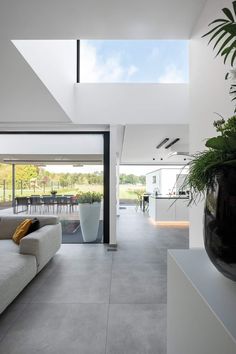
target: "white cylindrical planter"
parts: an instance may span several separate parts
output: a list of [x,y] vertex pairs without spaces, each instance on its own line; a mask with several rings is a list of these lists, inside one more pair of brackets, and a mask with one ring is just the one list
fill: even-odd
[[87,203],[83,203],[79,204],[79,212],[82,234],[84,242],[94,242],[97,238],[100,216],[101,203],[96,202],[91,204]]

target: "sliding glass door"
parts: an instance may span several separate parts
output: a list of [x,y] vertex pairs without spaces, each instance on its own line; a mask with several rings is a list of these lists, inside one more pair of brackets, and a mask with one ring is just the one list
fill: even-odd
[[1,151],[0,161],[12,171],[14,170],[14,179],[12,186],[14,213],[47,214],[57,214],[62,224],[64,243],[109,243],[109,132],[12,132],[10,133],[1,133],[0,146]]

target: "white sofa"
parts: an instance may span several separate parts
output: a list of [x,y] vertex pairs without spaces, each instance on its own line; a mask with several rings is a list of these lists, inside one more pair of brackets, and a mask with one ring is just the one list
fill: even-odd
[[[28,216],[29,215],[21,216],[4,216],[0,216],[0,314],[48,262],[60,248],[62,236],[61,225],[57,216]],[[19,246],[12,241],[12,236],[17,226],[26,218],[34,218],[37,217],[40,223],[40,228],[21,239]]]

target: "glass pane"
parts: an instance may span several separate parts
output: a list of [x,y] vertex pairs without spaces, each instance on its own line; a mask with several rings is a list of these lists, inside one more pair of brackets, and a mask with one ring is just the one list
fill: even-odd
[[[12,164],[15,164],[15,208],[10,208],[9,213],[16,213],[36,215],[46,215],[50,214],[58,215],[62,225],[63,235],[63,243],[103,243],[103,192],[104,178],[103,153],[103,134],[91,134],[40,134],[28,135],[22,134],[18,135],[10,134],[1,136],[0,147],[2,149],[0,158],[6,163],[0,165],[0,208],[11,207],[13,191],[12,180]],[[87,204],[89,213],[83,217]],[[86,221],[89,231],[83,225],[83,220]]]
[[7,164],[0,164],[0,209],[3,209],[11,207],[12,203],[12,166]]
[[83,83],[129,82],[146,83],[184,83],[188,82],[188,41],[184,40],[80,40],[80,82]]

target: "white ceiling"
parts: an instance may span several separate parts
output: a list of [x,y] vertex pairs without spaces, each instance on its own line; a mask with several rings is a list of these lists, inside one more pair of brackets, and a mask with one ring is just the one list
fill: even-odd
[[0,162],[4,163],[13,164],[29,164],[40,165],[44,164],[57,165],[71,165],[75,164],[80,163],[88,165],[98,165],[103,163],[103,155],[99,154],[94,155],[90,154],[76,154],[64,155],[42,154],[33,154],[35,155],[27,154],[16,154],[18,155],[10,154],[3,154],[5,155],[0,154]]
[[[169,154],[175,152],[188,152],[189,145],[188,138],[188,125],[186,124],[170,125],[159,124],[155,125],[129,125],[125,127],[124,140],[121,161],[122,164],[146,164],[150,165],[171,164],[180,164],[186,163],[186,156],[173,156],[169,157]],[[176,138],[180,138],[180,141],[168,149],[162,148],[156,150],[156,146],[165,138],[169,138],[169,143]]]
[[17,39],[62,39],[85,38],[99,38],[103,39],[114,38],[135,38],[139,39],[143,38],[170,39],[186,39],[191,36],[191,32],[202,10],[206,0],[104,0],[33,0],[1,0],[0,9],[0,34],[1,38]]
[[[185,164],[188,160],[188,156],[169,156],[169,154],[176,151],[181,152],[188,152],[188,125],[184,124],[175,125],[161,124],[155,125],[129,125],[125,127],[120,126],[119,128],[118,135],[117,152],[121,153],[121,164],[132,165],[168,165]],[[0,155],[0,161],[8,163],[24,164],[26,162],[31,163],[32,161],[37,164],[54,164],[59,165],[72,164],[80,162],[88,164],[101,164],[103,158],[101,154],[65,154],[39,153],[29,154],[5,153]],[[156,150],[156,146],[167,136],[169,139],[168,143],[176,138],[180,138],[180,141],[170,148],[166,150],[165,147]],[[64,148],[66,147],[64,143]]]
[[2,134],[0,138],[0,161],[7,163],[25,164],[25,162],[30,163],[42,164],[46,163],[62,165],[67,164],[72,164],[80,162],[87,164],[98,164],[102,163],[103,157],[103,136],[100,134],[81,134],[83,135],[74,134]]

